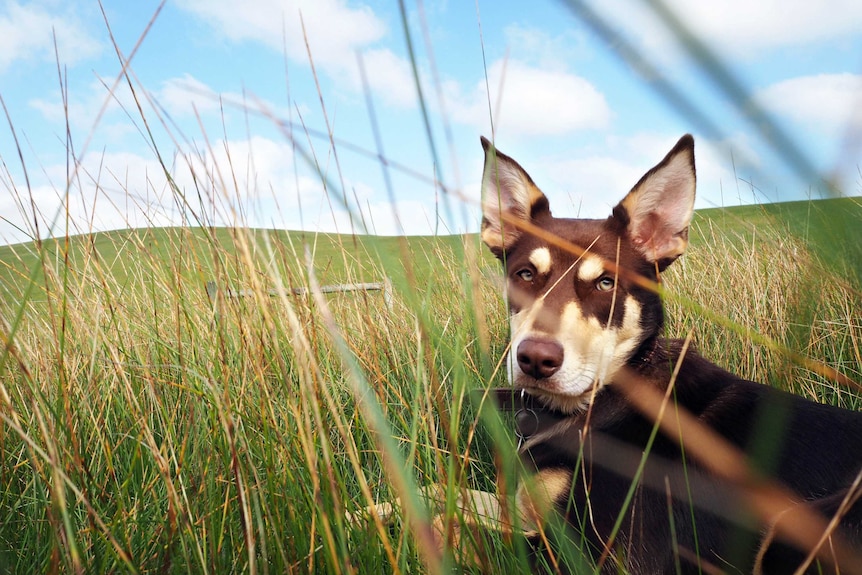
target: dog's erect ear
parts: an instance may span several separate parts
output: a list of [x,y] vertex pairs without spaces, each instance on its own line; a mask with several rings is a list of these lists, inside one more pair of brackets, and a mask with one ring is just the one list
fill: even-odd
[[696,183],[694,156],[694,138],[688,134],[682,137],[662,161],[646,173],[614,210],[614,218],[623,222],[632,241],[648,260],[657,263],[662,270],[684,252],[688,242],[688,229],[693,213]]
[[516,161],[497,151],[490,141],[482,137],[481,142],[485,152],[484,172],[482,180],[482,206],[483,216],[481,237],[492,252],[499,256],[515,242],[522,233],[511,220],[528,221],[540,211],[549,211],[548,200],[541,191],[537,188],[528,174]]

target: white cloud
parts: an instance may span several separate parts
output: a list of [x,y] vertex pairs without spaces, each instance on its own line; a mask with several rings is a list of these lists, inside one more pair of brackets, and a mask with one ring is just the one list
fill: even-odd
[[291,145],[286,142],[281,142],[256,135],[249,140],[223,141],[214,141],[209,149],[188,153],[177,159],[174,178],[180,188],[190,194],[198,186],[212,198],[234,201],[270,195],[273,190],[281,190],[286,184],[294,181]]
[[[167,167],[178,192],[169,183],[163,168],[155,158],[126,152],[87,155],[71,184],[67,205],[63,205],[62,182],[66,182],[65,165],[47,166],[44,180],[33,184],[33,202],[36,206],[40,234],[64,234],[65,214],[68,210],[71,234],[131,227],[194,224],[206,213],[207,222],[217,224],[261,225],[260,221],[243,221],[245,217],[258,211],[255,206],[277,195],[289,214],[298,202],[288,145],[256,136],[248,141],[213,142],[212,152],[174,157],[174,165]],[[23,241],[28,237],[14,229],[18,227],[33,232],[33,216],[30,197],[21,197],[24,192],[7,178],[0,183],[6,189],[0,195],[0,209],[7,221],[0,221],[0,239],[7,241]],[[305,177],[300,188],[310,203],[321,188]],[[194,177],[189,164],[195,168]]]
[[[29,192],[21,187],[14,186],[4,178],[2,182],[2,191],[0,195],[0,243],[4,244],[21,242],[30,240],[35,233],[33,216],[30,208],[35,205],[40,210],[47,210],[58,205],[56,191],[48,186],[32,186]],[[45,227],[40,216],[40,233],[45,233]],[[48,217],[54,217],[52,212]]]
[[568,30],[558,35],[552,35],[540,29],[517,24],[506,27],[504,31],[508,56],[489,63],[486,75],[475,81],[472,86],[450,77],[443,82],[446,114],[452,120],[487,136],[491,136],[491,119],[493,115],[494,135],[499,141],[527,140],[534,144],[533,137],[567,135],[588,130],[603,130],[609,127],[614,115],[603,93],[590,80],[570,71],[581,60],[590,60],[593,55],[580,32]]
[[101,47],[98,41],[90,35],[80,18],[73,10],[71,6],[63,5],[64,9],[58,10],[56,3],[33,2],[24,4],[11,0],[6,0],[0,11],[0,74],[16,61],[40,60],[55,61],[54,35],[56,35],[57,51],[62,64],[70,65],[96,55],[100,52]]
[[724,2],[673,0],[668,4],[691,25],[695,32],[703,35],[717,46],[734,50],[752,50],[791,45],[798,45],[851,33],[857,33],[862,21],[862,4],[855,0],[823,0],[816,2],[805,0],[729,0]]
[[[96,80],[78,90],[70,93],[66,108],[58,91],[30,100],[28,106],[37,111],[49,124],[62,125],[67,115],[74,134],[87,134],[92,130],[95,119],[102,113],[98,133],[111,145],[128,145],[130,134],[136,133],[135,121],[140,124],[140,117],[135,100],[126,83],[119,83],[113,93],[109,95],[105,84]],[[236,92],[218,92],[208,85],[189,74],[163,80],[160,87],[149,94],[161,114],[163,109],[175,120],[192,118],[197,114],[205,120],[207,116],[217,116],[219,123],[223,119],[221,113],[223,107],[225,118],[230,119],[231,113],[246,109],[280,118],[289,118],[290,111],[267,100],[258,98],[253,94],[244,95]],[[138,99],[144,107],[144,114],[153,120],[142,89],[138,88]],[[300,105],[300,110],[307,115],[308,107]]]
[[543,29],[516,24],[505,27],[503,33],[511,54],[516,59],[522,60],[543,69],[554,70],[565,70],[571,65],[573,61],[582,60],[592,55],[592,50],[589,46],[585,34],[579,29],[569,29],[557,36],[551,36]]
[[286,119],[289,115],[289,110],[270,101],[261,99],[252,94],[245,95],[237,92],[218,92],[210,86],[190,74],[184,74],[183,76],[171,78],[163,81],[159,90],[152,92],[152,96],[159,105],[164,108],[167,113],[175,118],[218,113],[224,108],[227,113],[243,108]]
[[[550,70],[532,66],[517,60],[498,60],[488,68],[488,86],[497,135],[503,133],[509,137],[566,134],[574,131],[606,128],[611,118],[611,111],[602,93],[586,79],[563,70]],[[449,94],[447,108],[456,121],[471,125],[490,133],[487,90],[483,79],[469,94],[462,94],[457,85],[451,82],[447,84]]]
[[[291,147],[289,143],[255,137],[250,140],[220,141],[214,143],[210,151],[178,158],[173,177],[179,188],[190,198],[197,198],[196,185],[204,197],[204,204],[215,204],[215,208],[204,206],[211,218],[214,210],[216,222],[235,222],[241,213],[244,225],[345,233],[373,232],[384,235],[407,234],[429,234],[434,232],[434,208],[431,200],[398,199],[393,205],[373,186],[362,180],[362,174],[344,173],[348,204],[354,212],[353,222],[344,204],[340,189],[328,189],[318,175],[308,173],[300,167],[298,173],[291,161]],[[194,168],[197,184],[193,179],[188,163]]]
[[[385,236],[402,235],[406,233],[410,235],[434,235],[434,207],[418,200],[396,201],[394,205],[388,202],[373,202],[362,207],[362,213],[354,213],[353,221],[346,210],[339,208],[333,210],[325,209],[320,211],[310,225],[306,221],[306,227],[314,231],[348,233],[372,233]],[[368,230],[362,229],[363,220]]]
[[608,154],[597,154],[558,161],[547,165],[545,169],[550,178],[546,192],[551,200],[551,205],[556,215],[577,217],[602,218],[609,216],[612,209],[638,180],[645,171],[642,167],[618,157]]
[[697,195],[695,209],[703,208],[722,207],[759,201],[764,201],[764,197],[755,195],[748,181],[767,183],[762,175],[763,159],[756,150],[756,145],[747,134],[736,133],[721,141],[709,141],[701,138],[696,142]]
[[145,227],[155,225],[170,225],[180,222],[179,210],[163,169],[156,159],[127,152],[113,152],[100,155],[88,154],[79,169],[79,175],[70,191],[69,205],[70,217],[78,233],[96,230],[105,230],[129,227]]
[[776,83],[758,92],[755,98],[766,108],[808,129],[832,136],[843,136],[848,130],[862,130],[862,75],[844,74],[823,74],[793,78]]
[[352,90],[357,90],[361,85],[356,56],[357,51],[363,52],[369,84],[387,103],[402,106],[412,105],[416,100],[412,72],[408,62],[387,48],[378,45],[388,32],[385,23],[367,5],[349,6],[345,0],[253,0],[245,2],[230,0],[179,0],[178,5],[211,24],[221,35],[235,42],[249,41],[262,43],[279,53],[286,51],[288,57],[297,62],[308,63],[310,51],[316,68],[324,71],[336,81],[346,80]]
[[[113,93],[109,94],[108,89],[114,80],[106,81],[104,85],[100,80],[95,80],[75,91],[70,91],[67,102],[64,107],[63,99],[59,91],[53,91],[43,97],[31,99],[28,103],[29,107],[36,110],[50,123],[63,123],[67,115],[71,127],[78,130],[90,131],[94,122],[101,112],[103,125],[116,119],[112,114],[120,114],[123,109],[135,115],[136,105],[133,97],[126,83],[119,83]],[[128,118],[122,113],[121,123],[128,124]]]
[[65,179],[66,165],[49,166],[44,170],[48,180],[34,183],[30,192],[5,181],[0,208],[5,218],[0,224],[0,239],[10,242],[25,241],[36,231],[34,221],[38,221],[39,233],[44,237],[66,233],[66,215],[68,214],[68,233],[75,234],[92,231],[175,223],[180,222],[172,197],[167,188],[164,173],[156,161],[127,153],[112,153],[100,156],[92,155],[80,166],[78,176],[73,179],[67,195],[61,187]]
[[[171,184],[156,158],[125,152],[88,154],[64,201],[65,165],[46,166],[43,179],[32,186],[41,236],[64,234],[68,212],[70,234],[133,227],[209,224],[315,230],[331,232],[372,231],[383,234],[395,234],[402,230],[412,234],[433,232],[433,206],[422,200],[398,200],[394,207],[371,186],[352,174],[344,174],[351,209],[358,199],[368,229],[363,231],[359,211],[353,224],[342,202],[341,190],[327,189],[320,177],[305,170],[295,171],[290,143],[256,136],[246,140],[218,140],[202,150],[174,154],[170,170]],[[0,179],[0,242],[11,243],[30,239],[34,216],[29,195],[23,197],[7,175]],[[172,157],[163,150],[163,157]]]
[[[857,33],[862,23],[862,4],[856,0],[823,0],[817,3],[806,0],[727,0],[720,2],[709,0],[664,0],[667,7],[696,35],[724,55],[731,54],[736,57],[748,58],[760,55],[762,50],[790,46],[800,46]],[[631,0],[593,0],[594,8],[604,15],[612,24],[624,30],[655,57],[667,61],[679,50],[668,32],[645,3]]]
[[[538,185],[549,198],[554,215],[560,217],[604,218],[610,215],[612,209],[651,167],[657,164],[673,146],[680,135],[640,133],[621,138],[611,137],[587,149],[567,151],[565,156],[554,156],[522,164]],[[730,149],[739,162],[747,149],[743,142],[732,142],[717,143],[698,138],[696,144],[696,166],[698,182],[697,208],[726,205],[737,202],[735,177],[731,168]],[[741,176],[747,171],[740,167]]]
[[261,41],[280,53],[285,48],[291,58],[297,60],[307,60],[305,40],[306,35],[316,63],[329,63],[354,58],[354,52],[381,39],[387,31],[384,24],[367,5],[352,9],[342,0],[251,0],[239,3],[232,0],[178,0],[179,6],[206,20],[221,34],[234,41]]
[[379,235],[397,235],[406,233],[414,235],[432,235],[435,230],[435,213],[434,206],[428,203],[415,200],[396,201],[394,208],[390,204],[383,202],[376,204],[372,204],[372,209],[376,212],[373,223],[373,228]]
[[172,116],[178,116],[210,113],[219,111],[219,94],[207,85],[189,74],[175,78],[170,78],[162,82],[161,89],[153,94],[157,102]]
[[[367,80],[371,88],[378,94],[382,96],[385,102],[402,107],[408,107],[417,102],[417,97],[413,72],[410,63],[396,55],[388,49],[372,49],[364,52],[362,56]],[[355,89],[359,90],[361,86],[361,79],[359,75],[358,67],[349,67],[346,71],[350,76]]]

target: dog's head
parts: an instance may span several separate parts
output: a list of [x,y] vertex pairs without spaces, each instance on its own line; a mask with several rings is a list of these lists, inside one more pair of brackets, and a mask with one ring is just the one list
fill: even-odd
[[518,163],[497,150],[483,137],[484,155],[482,240],[504,264],[511,315],[514,384],[543,399],[552,407],[571,412],[586,408],[601,387],[611,382],[622,367],[648,361],[663,323],[661,298],[649,286],[661,271],[685,251],[695,194],[694,139],[686,134],[657,166],[649,170],[604,220],[554,218],[547,198]]

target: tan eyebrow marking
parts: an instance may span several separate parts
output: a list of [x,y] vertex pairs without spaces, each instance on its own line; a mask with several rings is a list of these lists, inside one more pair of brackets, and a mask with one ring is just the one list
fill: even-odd
[[529,260],[540,274],[546,274],[550,271],[552,262],[550,253],[547,247],[541,247],[532,251],[529,257]]
[[603,260],[597,256],[591,255],[584,255],[577,273],[579,279],[585,282],[593,281],[599,278],[605,271]]

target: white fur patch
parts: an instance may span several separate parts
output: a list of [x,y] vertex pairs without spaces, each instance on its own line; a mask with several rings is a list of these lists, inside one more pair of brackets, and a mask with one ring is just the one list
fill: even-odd
[[[554,337],[564,348],[564,361],[559,370],[548,379],[537,381],[523,373],[517,365],[513,366],[515,386],[527,388],[530,392],[543,398],[553,406],[564,411],[573,412],[585,409],[589,404],[595,391],[610,382],[641,342],[642,331],[640,327],[641,305],[633,297],[627,297],[616,305],[625,305],[622,326],[616,327],[602,326],[598,319],[584,316],[578,302],[570,302],[563,308],[557,334],[541,334]],[[521,341],[538,333],[531,327],[542,303],[538,303],[512,316],[513,339],[512,350],[517,350]]]
[[585,255],[582,259],[577,274],[579,279],[585,282],[592,282],[599,278],[605,271],[602,259],[597,256],[591,255]]
[[549,250],[545,246],[532,251],[529,257],[529,260],[540,274],[546,274],[550,271],[552,262]]

